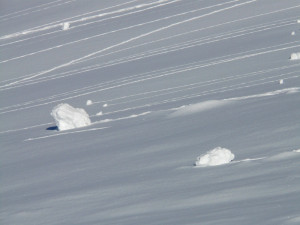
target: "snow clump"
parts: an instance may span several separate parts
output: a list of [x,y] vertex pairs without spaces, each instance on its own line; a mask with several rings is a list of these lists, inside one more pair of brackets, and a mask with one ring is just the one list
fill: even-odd
[[89,116],[84,109],[79,108],[75,108],[68,104],[63,103],[58,105],[54,107],[50,115],[54,118],[59,131],[67,130],[86,126],[90,125],[91,123]]
[[292,31],[291,34],[293,36],[296,34],[295,31]]
[[210,166],[215,166],[219,165],[226,164],[233,160],[235,156],[234,155],[230,150],[225,148],[218,147],[214,149],[213,149],[202,155],[198,157],[195,163],[195,166],[199,166],[203,167]]
[[103,104],[104,109],[105,108],[108,107],[108,104]]
[[86,105],[88,106],[93,104],[92,100],[87,100]]
[[290,57],[290,60],[299,60],[300,58],[300,52],[296,53],[292,53]]
[[279,84],[282,84],[280,85],[284,84],[284,80],[282,79],[280,79],[279,82]]
[[62,25],[62,30],[68,30],[70,27],[70,23],[68,22],[64,22]]

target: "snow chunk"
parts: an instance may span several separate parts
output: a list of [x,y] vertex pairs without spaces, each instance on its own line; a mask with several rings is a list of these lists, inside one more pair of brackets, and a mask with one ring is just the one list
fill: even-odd
[[291,34],[293,36],[296,34],[295,31],[292,31]]
[[62,30],[68,30],[70,27],[70,23],[68,22],[64,22],[62,25]]
[[290,60],[299,60],[300,58],[300,52],[296,53],[292,53],[290,57]]
[[91,122],[89,118],[89,116],[84,109],[79,108],[75,108],[71,106],[68,104],[63,103],[58,105],[54,107],[51,113],[51,115],[55,120],[57,126],[60,131],[64,130],[73,129],[75,128],[87,126],[91,124]]
[[284,82],[284,80],[282,78],[280,81],[279,79],[279,84],[281,84],[281,86]]
[[102,116],[103,114],[103,112],[101,111],[96,114],[98,116]]
[[214,149],[209,151],[205,154],[198,157],[195,163],[196,166],[200,166],[204,167],[209,166],[215,166],[229,163],[231,161],[234,159],[234,155],[230,150],[225,148],[218,147]]
[[103,104],[104,109],[105,108],[108,107],[108,104]]
[[93,104],[92,100],[87,100],[86,105],[88,106]]

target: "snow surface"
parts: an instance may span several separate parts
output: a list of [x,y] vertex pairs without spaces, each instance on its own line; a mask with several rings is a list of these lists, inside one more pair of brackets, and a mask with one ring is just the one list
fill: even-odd
[[[1,173],[0,204],[0,224],[18,225],[99,225],[119,224],[126,225],[236,225],[294,225],[300,223],[299,203],[300,199],[300,151],[292,151],[300,148],[300,60],[289,60],[291,53],[300,53],[299,20],[300,0],[92,0],[25,0],[1,0],[0,15],[0,95],[0,169]],[[49,112],[62,102],[86,110],[91,122],[89,126],[59,132]],[[233,151],[235,159],[221,166],[195,167],[194,163],[197,156],[217,146],[225,146]],[[70,30],[62,30],[63,22],[71,23]],[[87,107],[85,102],[92,98],[93,104]]]
[[62,131],[77,128],[84,127],[90,125],[91,123],[89,116],[84,109],[79,108],[75,108],[66,103],[62,103],[54,107],[51,113],[51,115],[54,119],[56,123],[58,130]]
[[228,149],[220,147],[218,147],[209,151],[205,154],[199,156],[196,161],[194,165],[204,167],[209,166],[214,166],[226,164],[232,161],[234,158],[235,157],[233,153]]

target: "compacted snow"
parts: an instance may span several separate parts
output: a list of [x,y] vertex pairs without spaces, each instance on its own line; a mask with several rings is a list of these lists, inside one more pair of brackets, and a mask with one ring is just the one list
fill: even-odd
[[[299,0],[61,0],[1,0],[0,15],[0,122],[0,169],[1,173],[0,204],[0,223],[16,225],[107,225],[111,224],[134,225],[255,225],[300,225],[300,153],[300,77]],[[229,149],[215,148],[222,145]]]

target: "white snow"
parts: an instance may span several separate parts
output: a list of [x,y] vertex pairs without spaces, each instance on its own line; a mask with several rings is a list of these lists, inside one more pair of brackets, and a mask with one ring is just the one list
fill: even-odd
[[290,60],[299,60],[300,58],[300,52],[296,52],[298,53],[292,53],[290,57]]
[[62,25],[62,30],[68,30],[70,27],[70,23],[68,22],[64,22]]
[[86,105],[88,106],[93,104],[93,101],[91,100],[87,100]]
[[108,104],[103,104],[104,109],[105,108],[108,107]]
[[233,160],[235,156],[234,155],[230,150],[225,148],[219,147],[216,148],[209,151],[205,154],[199,156],[196,161],[194,165],[204,167],[209,166],[214,166],[226,164]]
[[293,36],[297,33],[294,31],[292,31],[291,34]]
[[282,84],[280,85],[284,84],[284,80],[282,79],[280,79],[279,82],[279,84]]
[[58,128],[60,131],[83,127],[90,125],[91,123],[89,116],[84,109],[79,108],[75,108],[68,104],[64,103],[63,103],[54,107],[51,113],[51,115],[54,119]]

